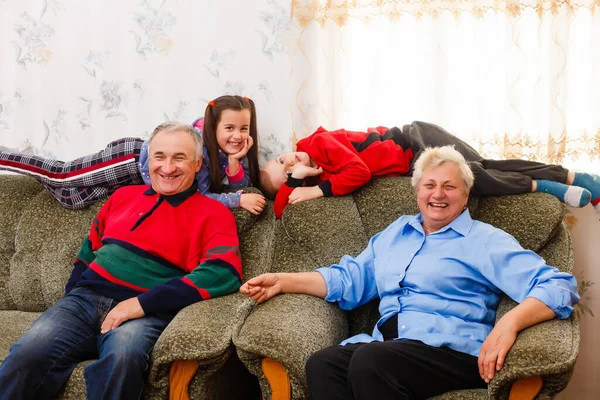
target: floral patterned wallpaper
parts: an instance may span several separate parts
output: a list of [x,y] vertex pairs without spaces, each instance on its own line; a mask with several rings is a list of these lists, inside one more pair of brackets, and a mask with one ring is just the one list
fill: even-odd
[[2,53],[0,84],[0,142],[6,146],[68,160],[98,150],[110,141],[125,136],[145,136],[164,119],[191,122],[202,114],[208,100],[223,94],[239,94],[252,98],[257,106],[261,144],[260,153],[266,158],[291,147],[291,126],[288,102],[289,96],[287,46],[290,18],[290,5],[287,1],[253,0],[240,3],[234,0],[211,0],[199,2],[190,0],[71,1],[63,0],[0,0],[0,49]]
[[[257,105],[261,155],[265,160],[292,147],[291,109],[297,94],[291,93],[289,47],[295,33],[290,24],[290,1],[286,0],[107,0],[99,2],[94,0],[0,0],[0,145],[63,159],[70,159],[99,150],[109,141],[126,136],[146,137],[162,120],[176,120],[191,122],[202,114],[209,100],[223,94],[238,94],[251,97]],[[570,227],[575,249],[576,274],[582,299],[577,311],[581,319],[582,340],[579,358],[571,384],[560,398],[590,399],[599,392],[600,361],[594,356],[600,353],[600,318],[599,297],[600,267],[592,238],[600,238],[600,226],[592,207],[568,210],[565,221]]]

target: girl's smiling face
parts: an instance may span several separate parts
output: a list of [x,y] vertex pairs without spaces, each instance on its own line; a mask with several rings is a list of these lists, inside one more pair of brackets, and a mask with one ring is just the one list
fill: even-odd
[[237,111],[228,109],[222,111],[220,120],[217,125],[216,132],[216,140],[219,147],[223,152],[229,155],[235,154],[242,150],[248,138],[251,119],[250,114],[250,110],[245,109]]

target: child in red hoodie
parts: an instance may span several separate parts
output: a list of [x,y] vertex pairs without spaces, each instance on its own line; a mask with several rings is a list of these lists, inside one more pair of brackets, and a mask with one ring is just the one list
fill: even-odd
[[582,207],[591,201],[600,213],[600,177],[588,174],[571,172],[561,166],[523,160],[486,160],[466,143],[436,125],[417,121],[402,128],[371,128],[364,132],[340,130],[328,131],[321,127],[311,135],[298,141],[296,152],[284,153],[267,163],[261,170],[261,185],[267,196],[275,199],[275,214],[279,219],[287,205],[322,197],[347,195],[367,183],[375,176],[411,175],[413,163],[424,148],[452,145],[465,157],[474,173],[475,181],[472,193],[479,196],[489,196],[515,194],[542,191],[553,195],[572,207]]

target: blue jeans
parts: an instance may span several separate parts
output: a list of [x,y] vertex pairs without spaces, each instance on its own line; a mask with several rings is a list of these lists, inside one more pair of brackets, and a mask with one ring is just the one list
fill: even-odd
[[119,303],[115,300],[102,296],[87,288],[76,288],[47,310],[36,320],[19,341],[11,346],[9,355],[0,366],[0,399],[47,399],[56,397],[78,363],[85,360],[98,359],[84,369],[85,380],[88,399],[136,399],[140,397],[151,351],[159,336],[171,320],[150,316],[128,321],[106,334],[100,334],[100,327],[108,312]]

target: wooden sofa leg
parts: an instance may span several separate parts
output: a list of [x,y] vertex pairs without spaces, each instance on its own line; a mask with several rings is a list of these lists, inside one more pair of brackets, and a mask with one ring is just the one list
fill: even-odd
[[269,358],[263,358],[262,363],[262,371],[270,385],[272,395],[271,400],[291,400],[291,389],[289,377],[283,365],[279,362]]
[[543,379],[539,376],[532,376],[520,379],[519,379],[512,384],[511,390],[509,396],[509,400],[533,400],[540,393],[543,383]]
[[193,360],[176,360],[171,364],[169,376],[169,400],[189,400],[189,385],[194,375],[199,368],[199,364]]

